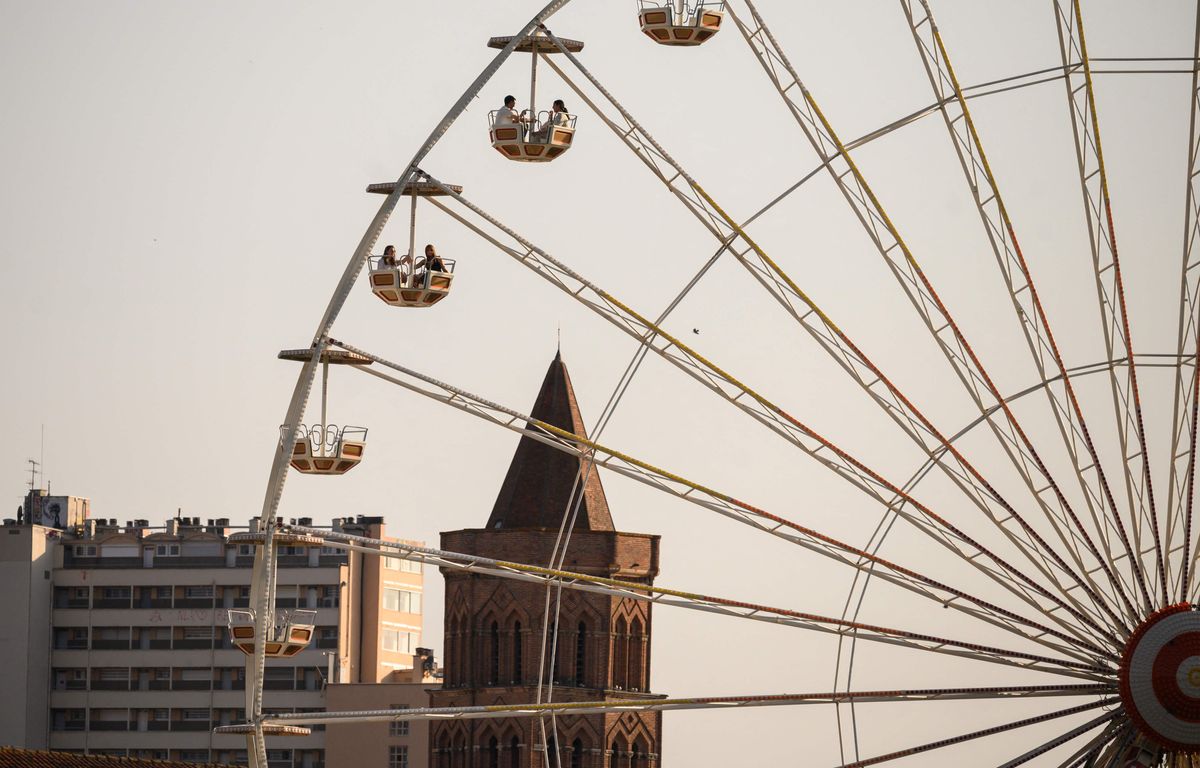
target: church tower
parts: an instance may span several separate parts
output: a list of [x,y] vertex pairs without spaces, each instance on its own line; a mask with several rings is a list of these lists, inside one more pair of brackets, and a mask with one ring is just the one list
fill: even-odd
[[[539,670],[547,601],[546,586],[485,575],[443,570],[446,582],[444,674],[443,688],[432,692],[432,706],[454,706],[535,703],[538,681],[554,681],[553,702],[659,697],[648,693],[650,674],[651,604],[641,601],[563,589],[557,623],[552,593],[544,663]],[[658,572],[659,536],[616,531],[597,469],[585,475],[585,461],[522,436],[485,528],[442,532],[441,548],[485,557],[548,566],[564,516],[583,493],[562,568],[651,585]],[[629,712],[557,717],[556,734],[545,718],[551,766],[566,768],[655,768],[661,764],[661,712]],[[541,768],[544,764],[541,727],[535,718],[433,721],[431,725],[432,768]],[[531,416],[582,436],[586,433],[566,365],[557,354],[548,369]]]

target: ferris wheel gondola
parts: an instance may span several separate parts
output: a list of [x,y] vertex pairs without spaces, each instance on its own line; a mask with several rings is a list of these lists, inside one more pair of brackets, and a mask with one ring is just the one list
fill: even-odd
[[[537,63],[539,56],[563,52],[555,42],[536,31],[516,44],[514,51],[531,54],[531,71],[529,108],[518,111],[514,110],[510,98],[506,100],[504,108],[488,112],[489,136],[492,146],[508,159],[520,162],[549,162],[560,156],[573,145],[576,121],[576,116],[567,112],[561,101],[555,102],[555,109],[538,112],[536,108]],[[584,42],[563,38],[558,40],[570,54],[583,50]],[[502,49],[511,44],[514,37],[492,37],[488,42],[488,47]]]
[[[446,195],[448,189],[457,194],[462,192],[462,186],[450,185],[442,186],[428,182],[414,181],[401,185],[400,195],[411,197],[409,238],[408,251],[402,256],[386,253],[370,258],[369,282],[373,293],[390,306],[415,308],[430,307],[445,298],[451,290],[455,260],[437,256],[432,245],[427,245],[423,256],[416,255],[416,215],[418,198]],[[367,193],[391,195],[397,187],[395,181],[368,185]]]
[[[321,419],[319,424],[296,426],[290,452],[290,465],[300,473],[322,475],[342,475],[357,466],[364,454],[367,428],[357,426],[340,426],[327,422],[328,377],[330,364],[362,366],[370,364],[370,360],[344,351],[324,349],[321,354],[320,361],[322,368],[321,395]],[[312,356],[312,349],[282,350],[277,356],[281,359],[306,363]],[[286,440],[290,426],[285,424],[280,426],[280,441]]]
[[723,0],[716,2],[700,2],[690,5],[684,0],[639,0],[639,21],[644,34],[659,44],[671,46],[696,46],[705,42],[717,33],[724,18],[725,4]]

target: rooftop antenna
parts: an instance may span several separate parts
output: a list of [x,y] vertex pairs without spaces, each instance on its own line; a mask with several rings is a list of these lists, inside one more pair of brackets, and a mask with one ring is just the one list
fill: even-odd
[[30,474],[29,485],[30,492],[40,488],[40,484],[37,482],[37,478],[40,472],[41,462],[40,462],[31,458],[26,460],[30,466],[28,470]]

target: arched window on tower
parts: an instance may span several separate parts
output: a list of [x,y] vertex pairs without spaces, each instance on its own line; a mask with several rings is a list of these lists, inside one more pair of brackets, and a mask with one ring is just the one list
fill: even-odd
[[438,757],[437,764],[439,768],[451,768],[451,752],[450,739],[448,734],[443,732],[438,741]]
[[499,745],[499,740],[494,736],[489,740],[488,749],[488,755],[487,762],[488,768],[500,768]]
[[447,657],[449,685],[460,685],[462,678],[462,667],[460,658],[460,650],[462,642],[461,633],[461,621],[457,618],[452,618],[449,624]]
[[618,740],[614,739],[611,745],[610,749],[609,764],[610,768],[618,768],[622,765],[623,751]]
[[639,768],[643,763],[644,757],[640,745],[635,742],[631,748],[629,762],[630,768]]
[[510,768],[520,768],[521,764],[521,752],[520,743],[518,737],[514,735],[511,739],[510,744]]
[[453,761],[452,765],[456,768],[466,768],[465,759],[466,761],[466,745],[465,738],[460,735],[454,739],[453,757]]
[[570,768],[583,768],[583,760],[584,750],[583,745],[580,739],[576,738],[573,742],[570,759]]
[[624,617],[619,617],[616,623],[613,638],[612,687],[619,690],[626,688],[627,652],[628,641],[627,632],[627,625]]
[[494,621],[490,624],[489,643],[488,674],[488,683],[493,685],[499,682],[500,678],[500,634],[498,622]]
[[513,636],[513,670],[512,679],[514,683],[518,684],[522,683],[524,679],[523,662],[523,649],[522,626],[518,620],[514,625]]
[[583,687],[586,683],[586,660],[587,638],[587,627],[584,621],[580,621],[577,628],[574,671],[574,685]]
[[643,679],[643,661],[644,655],[642,626],[640,618],[635,617],[632,621],[630,627],[628,689],[635,691],[642,691],[648,688]]

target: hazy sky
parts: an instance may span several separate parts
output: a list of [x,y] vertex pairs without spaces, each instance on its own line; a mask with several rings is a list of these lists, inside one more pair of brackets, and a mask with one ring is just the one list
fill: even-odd
[[[44,424],[46,473],[54,491],[91,497],[95,516],[160,522],[175,513],[242,522],[259,512],[276,434],[298,367],[274,358],[279,349],[307,345],[345,263],[382,198],[362,193],[367,183],[393,180],[448,107],[492,57],[486,38],[516,32],[541,2],[275,3],[0,2],[0,311],[10,334],[0,469],[10,512],[19,503]],[[561,97],[580,116],[574,149],[549,166],[509,163],[487,145],[486,114],[509,91],[528,101],[528,56],[512,57],[422,166],[644,314],[657,315],[716,247],[709,236],[560,80],[540,69],[539,104]],[[389,309],[358,284],[334,330],[338,338],[525,412],[529,409],[559,336],[588,425],[594,423],[636,344],[429,205],[421,206],[417,237],[459,261],[454,293],[431,311]],[[697,50],[656,47],[637,31],[634,3],[575,0],[549,27],[587,44],[581,59],[733,216],[743,220],[816,165],[816,158],[733,26]],[[515,446],[516,436],[350,370],[333,371],[330,419],[371,428],[365,463],[343,479],[291,476],[280,508],[282,516],[386,515],[389,533],[436,543],[439,531],[484,524]],[[608,444],[854,543],[865,542],[881,513],[865,496],[651,355],[603,436]],[[820,174],[753,225],[754,237],[945,431],[955,433],[977,413],[832,183]],[[900,484],[919,467],[923,456],[737,264],[723,259],[666,323],[707,355]],[[1088,364],[1104,357],[1063,85],[1058,81],[973,102],[973,110],[1068,364]],[[1099,75],[1099,109],[1138,352],[1174,352],[1189,100],[1187,75]],[[941,119],[935,115],[866,146],[854,155],[1005,393],[1037,381]],[[842,137],[858,137],[933,100],[899,4],[880,0],[817,4],[762,0],[762,12]],[[604,477],[614,517],[621,529],[663,534],[661,584],[839,615],[853,575],[794,547],[617,477]],[[827,690],[833,684],[836,644],[827,636],[663,608],[656,610],[653,689],[678,696]],[[666,714],[663,753],[669,764],[838,763],[834,712],[821,707]],[[977,83],[1057,65],[1059,57],[1051,2],[957,0],[933,6],[962,82]],[[1073,700],[985,705],[887,704],[859,708],[863,757],[1074,704]],[[1093,57],[1191,56],[1194,6],[1178,0],[1139,4],[1108,1],[1087,3],[1088,41]],[[856,658],[856,688],[933,687],[1052,679],[905,651],[863,648]],[[1009,636],[878,586],[864,604],[863,619],[1005,645]],[[1012,757],[1083,719],[1075,718],[907,761],[913,765],[962,765]],[[884,552],[994,598],[997,588],[909,530],[897,529]],[[1153,457],[1168,453],[1171,373],[1147,370],[1143,382]],[[965,437],[963,447],[1026,511],[1034,505],[985,429]],[[1115,451],[1106,379],[1094,376],[1078,385],[1104,451]],[[980,525],[977,512],[937,476],[917,494],[963,526]],[[1043,401],[1030,396],[1017,408],[1057,469],[1066,466]],[[441,580],[429,572],[426,642],[441,650]],[[407,242],[408,212],[399,209],[380,242]]]

